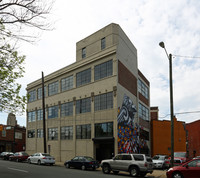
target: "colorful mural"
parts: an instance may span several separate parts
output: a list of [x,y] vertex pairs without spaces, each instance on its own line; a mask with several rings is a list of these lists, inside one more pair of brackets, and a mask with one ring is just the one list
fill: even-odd
[[145,140],[144,139],[140,139],[139,132],[140,134],[140,129],[144,129],[134,121],[135,119],[135,114],[137,111],[135,106],[133,103],[133,102],[128,96],[124,95],[122,106],[118,111],[119,112],[118,117],[118,153],[140,153],[143,148],[147,149],[147,144]]

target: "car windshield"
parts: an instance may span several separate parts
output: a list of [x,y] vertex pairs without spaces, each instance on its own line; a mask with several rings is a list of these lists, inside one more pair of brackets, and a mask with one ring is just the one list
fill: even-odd
[[28,156],[28,154],[23,152],[22,153],[23,156]]
[[154,155],[153,160],[164,160],[165,158],[165,156],[155,156]]
[[186,153],[184,152],[174,152],[174,157],[186,157]]
[[44,153],[43,152],[42,156],[50,156],[50,154]]

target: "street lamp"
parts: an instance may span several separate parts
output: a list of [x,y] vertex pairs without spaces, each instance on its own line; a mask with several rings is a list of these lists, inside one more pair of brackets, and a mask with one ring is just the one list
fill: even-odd
[[167,50],[166,50],[164,42],[161,42],[159,43],[160,47],[164,48],[164,49],[169,60],[169,78],[170,82],[169,80],[170,84],[170,104],[171,120],[171,165],[173,168],[174,164],[174,118],[173,103],[173,89],[172,74],[172,54],[169,54],[168,56]]

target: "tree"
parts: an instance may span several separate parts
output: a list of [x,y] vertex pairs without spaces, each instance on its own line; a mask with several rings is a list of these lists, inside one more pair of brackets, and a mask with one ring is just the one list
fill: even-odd
[[27,31],[27,27],[34,27],[41,30],[50,30],[50,24],[47,20],[46,17],[50,12],[53,2],[54,1],[48,0],[48,3],[43,0],[0,0],[0,112],[10,112],[14,113],[19,112],[21,113],[25,111],[26,97],[24,96],[20,96],[21,85],[16,81],[23,76],[24,71],[25,72],[23,65],[25,58],[25,56],[18,54],[16,45],[19,40],[24,40],[30,42],[32,42],[37,38],[30,33],[30,31]]

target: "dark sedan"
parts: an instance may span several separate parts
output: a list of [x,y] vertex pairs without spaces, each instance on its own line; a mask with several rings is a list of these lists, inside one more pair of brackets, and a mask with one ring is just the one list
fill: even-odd
[[9,159],[11,161],[15,161],[19,162],[22,161],[26,161],[29,156],[27,153],[23,152],[16,152],[16,153],[10,156]]
[[200,159],[194,159],[190,161],[183,164],[179,166],[175,166],[175,167],[169,169],[166,174],[167,174],[167,178],[184,178],[182,177],[187,178],[199,178],[200,174]]
[[85,170],[89,168],[93,169],[94,170],[99,167],[99,164],[97,160],[96,162],[93,158],[86,156],[77,156],[75,157],[71,160],[70,161],[66,161],[64,164],[66,168],[70,168],[71,167],[75,168],[79,168],[83,170]]
[[0,154],[0,158],[4,159],[5,160],[9,160],[9,157],[14,154],[11,152],[3,152]]

